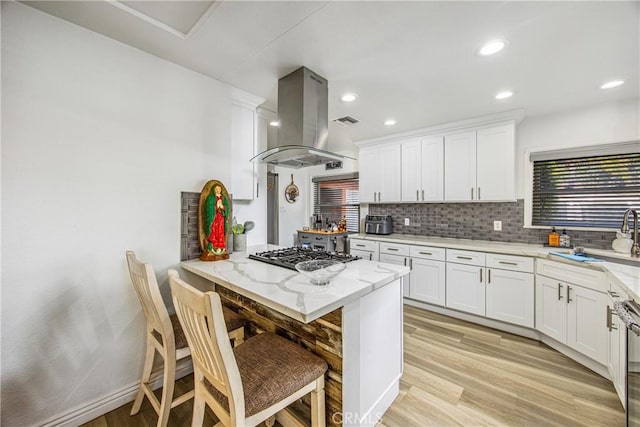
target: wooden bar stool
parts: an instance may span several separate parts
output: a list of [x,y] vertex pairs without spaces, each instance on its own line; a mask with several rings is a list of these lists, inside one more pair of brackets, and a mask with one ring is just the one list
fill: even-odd
[[[140,262],[132,251],[127,251],[126,256],[131,280],[145,316],[147,326],[146,341],[146,353],[142,377],[138,391],[131,411],[131,415],[138,413],[145,395],[158,415],[157,427],[167,427],[170,409],[194,397],[194,389],[174,399],[173,394],[177,361],[189,357],[191,353],[183,331],[176,315],[169,315],[161,296],[156,277],[151,264]],[[244,330],[245,320],[231,310],[225,309],[224,318],[228,331],[228,337],[234,340],[236,346],[244,341]],[[158,401],[149,383],[156,351],[162,356],[164,362],[162,399]]]
[[179,278],[175,270],[169,270],[169,278],[174,305],[191,349],[194,368],[195,395],[192,427],[201,427],[204,417],[205,405],[209,405],[224,426],[254,426],[264,421],[273,426],[275,414],[307,394],[311,393],[311,423],[313,427],[325,425],[324,375],[328,367],[325,361],[288,340],[271,333],[263,333],[250,338],[241,345],[232,349],[225,331],[220,298],[216,292],[202,293]]

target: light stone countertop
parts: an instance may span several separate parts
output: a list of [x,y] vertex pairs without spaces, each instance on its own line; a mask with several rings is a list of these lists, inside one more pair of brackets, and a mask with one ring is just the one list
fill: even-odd
[[601,257],[609,259],[623,260],[637,265],[627,265],[609,261],[599,262],[578,262],[549,254],[552,252],[568,252],[567,248],[551,248],[540,245],[490,241],[410,235],[395,234],[387,235],[352,234],[349,239],[359,239],[393,243],[438,247],[494,253],[525,256],[545,259],[593,269],[606,272],[610,280],[617,282],[631,298],[640,303],[640,259],[616,252],[586,248],[587,254],[595,258]]
[[181,262],[181,267],[201,277],[205,278],[299,321],[308,323],[373,291],[409,273],[408,267],[365,260],[359,260],[346,263],[346,268],[326,286],[311,285],[307,277],[295,271],[249,259],[247,254],[279,248],[272,245],[261,245],[248,248],[248,252],[234,252],[228,260],[209,262],[191,260]]

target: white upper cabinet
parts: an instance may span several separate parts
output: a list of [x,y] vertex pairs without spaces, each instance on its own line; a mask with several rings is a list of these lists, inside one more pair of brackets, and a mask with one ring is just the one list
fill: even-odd
[[514,124],[508,124],[500,126],[477,130],[477,200],[515,200],[515,145]]
[[252,200],[256,197],[257,187],[257,174],[255,164],[251,162],[251,158],[256,154],[257,135],[258,125],[256,109],[264,100],[242,91],[233,89],[233,99],[231,110],[230,143],[230,158],[231,168],[230,181],[227,188],[234,200]]
[[442,135],[417,140],[419,139],[401,142],[401,177],[402,189],[401,193],[402,201],[442,201],[444,197],[444,177],[443,168],[444,156]]
[[460,201],[481,200],[492,201],[515,200],[515,126],[512,122],[507,124],[483,128],[472,131],[447,135],[445,137],[445,201]]
[[360,149],[359,159],[360,171],[359,179],[360,183],[360,198],[361,202],[396,202],[401,200],[401,146],[397,143],[390,143]]
[[470,131],[445,136],[444,155],[445,160],[444,165],[445,197],[445,201],[464,201],[477,200],[476,187],[476,131]]
[[495,117],[455,123],[425,129],[423,135],[418,132],[356,143],[360,148],[360,202],[369,203],[373,202],[510,201],[515,200],[515,119],[502,116],[498,122]]

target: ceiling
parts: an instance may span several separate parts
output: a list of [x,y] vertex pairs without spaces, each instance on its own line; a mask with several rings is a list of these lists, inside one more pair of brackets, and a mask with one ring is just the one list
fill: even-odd
[[[347,149],[351,142],[514,109],[524,109],[527,115],[539,115],[614,100],[639,96],[640,33],[640,2],[533,2],[331,1],[219,1],[129,1],[120,3],[101,1],[27,1],[23,3],[267,99],[265,107],[277,111],[277,79],[304,65],[329,80],[329,120],[349,114],[361,122],[348,127],[330,124],[330,150]],[[508,40],[508,46],[501,52],[488,58],[476,54],[483,43],[496,38]],[[599,85],[614,79],[625,80],[625,84],[615,89],[601,90]],[[515,97],[500,101],[494,99],[495,94],[504,89],[515,90]],[[338,99],[345,91],[358,94],[356,102],[347,105]],[[388,127],[382,124],[388,118],[397,119],[397,125]]]

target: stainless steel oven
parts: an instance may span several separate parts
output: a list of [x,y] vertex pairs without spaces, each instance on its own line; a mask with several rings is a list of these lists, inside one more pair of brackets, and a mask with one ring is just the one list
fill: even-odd
[[620,301],[614,303],[614,309],[627,328],[626,339],[627,337],[626,378],[626,426],[640,426],[640,306],[632,300],[628,301]]

